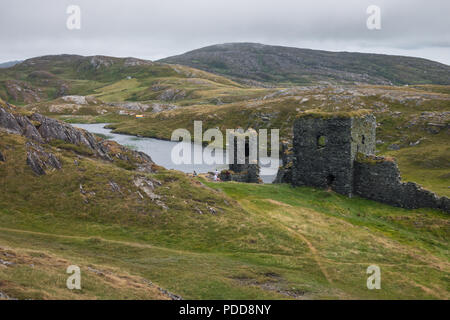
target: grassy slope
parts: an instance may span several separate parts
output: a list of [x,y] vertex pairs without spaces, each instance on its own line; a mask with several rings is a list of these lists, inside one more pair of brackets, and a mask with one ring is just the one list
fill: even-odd
[[[31,59],[9,69],[0,69],[0,98],[17,105],[49,101],[57,98],[62,95],[92,95],[100,98],[106,102],[129,101],[176,102],[181,105],[186,105],[196,103],[217,103],[239,101],[263,95],[271,90],[265,89],[247,88],[226,78],[184,66],[170,65],[159,63],[152,63],[136,66],[129,66],[126,59],[109,57],[99,57],[106,65],[100,65],[92,64],[91,57],[73,56],[51,56]],[[167,90],[175,90],[179,96],[161,99],[161,95]],[[59,91],[62,86],[66,87],[63,94]],[[16,85],[23,89],[14,90]],[[31,93],[38,97],[38,101]]]
[[[79,166],[73,165],[73,152],[52,150],[63,158],[63,169],[36,178],[25,164],[24,140],[20,137],[2,134],[0,148],[8,161],[0,164],[1,187],[0,200],[0,247],[3,261],[17,262],[16,266],[0,266],[0,291],[16,298],[162,298],[144,279],[153,281],[163,288],[187,298],[202,299],[309,298],[448,298],[448,243],[449,227],[447,215],[431,210],[404,210],[361,199],[348,199],[330,192],[285,186],[229,183],[217,184],[189,178],[179,173],[164,170],[150,177],[159,179],[164,184],[156,190],[170,209],[165,211],[149,201],[142,201],[136,195],[131,180],[136,173],[99,160],[82,157]],[[70,292],[65,289],[65,269],[69,263],[80,265],[85,280],[82,292]],[[378,264],[382,270],[382,291],[367,291],[365,270],[369,264]],[[85,190],[96,193],[85,204],[79,191],[80,182]],[[113,180],[121,186],[123,195],[109,190],[108,181]],[[88,267],[103,271],[107,276],[100,277]],[[5,249],[15,256],[4,255]],[[216,210],[216,214],[210,213],[210,206]]]

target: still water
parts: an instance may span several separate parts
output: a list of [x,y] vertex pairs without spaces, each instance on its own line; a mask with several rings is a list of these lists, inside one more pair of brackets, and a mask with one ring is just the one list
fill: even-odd
[[[227,165],[223,164],[209,165],[204,163],[202,164],[195,164],[191,161],[192,164],[174,164],[171,157],[172,148],[180,142],[167,141],[151,138],[139,137],[128,135],[112,133],[112,130],[104,127],[107,124],[71,124],[74,126],[88,131],[95,134],[101,134],[106,136],[108,140],[112,140],[131,148],[145,153],[150,156],[155,163],[169,169],[173,169],[188,173],[193,173],[194,169],[198,173],[204,173],[213,171],[217,169],[220,171],[227,168]],[[269,158],[261,158],[261,170],[260,174],[264,183],[272,183],[276,176],[276,169],[272,169],[269,165],[265,166],[264,163],[269,163],[269,161],[276,163],[277,159]],[[201,152],[200,148],[193,148],[193,143],[185,143],[192,149],[192,159],[195,156],[194,151]]]

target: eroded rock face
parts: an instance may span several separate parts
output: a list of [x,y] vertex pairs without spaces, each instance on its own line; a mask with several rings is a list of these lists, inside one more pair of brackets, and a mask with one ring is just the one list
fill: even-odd
[[27,117],[19,115],[15,115],[0,107],[0,127],[7,131],[9,133],[11,133],[23,135],[37,142],[43,142],[42,138],[36,128]]
[[30,139],[30,145],[31,149],[27,153],[27,162],[32,168],[35,173],[40,175],[45,173],[45,168],[60,168],[60,163],[53,154],[45,154],[45,150],[38,145],[50,142],[54,140],[59,140],[69,144],[85,147],[92,151],[93,155],[108,161],[125,161],[130,163],[131,167],[135,167],[137,171],[152,173],[154,163],[150,157],[144,153],[132,150],[114,142],[101,139],[86,131],[57,120],[49,118],[37,113],[35,113],[28,117],[14,112],[14,108],[4,107],[0,107],[0,129],[9,133],[22,135]]
[[36,175],[46,175],[46,170],[53,169],[61,169],[61,164],[57,157],[53,153],[45,151],[42,147],[33,143],[29,142],[27,145],[27,159],[26,161]]
[[3,108],[0,107],[0,127],[1,127],[9,133],[22,134],[23,131],[21,127],[17,121],[14,115]]
[[144,198],[141,192],[139,191],[141,191],[149,198],[159,206],[165,210],[169,209],[166,204],[162,201],[161,202],[162,197],[154,192],[156,187],[157,186],[161,186],[161,182],[155,179],[150,179],[146,177],[143,177],[139,176],[135,178],[133,182],[135,186],[139,189],[137,192],[139,196],[143,199]]
[[106,160],[112,160],[108,153],[108,150],[104,148],[102,144],[98,142],[95,136],[88,132],[74,127],[70,125],[41,115],[36,113],[31,116],[31,119],[40,123],[38,131],[44,142],[48,142],[54,140],[60,140],[77,145],[83,145],[94,151],[96,153],[102,158]]

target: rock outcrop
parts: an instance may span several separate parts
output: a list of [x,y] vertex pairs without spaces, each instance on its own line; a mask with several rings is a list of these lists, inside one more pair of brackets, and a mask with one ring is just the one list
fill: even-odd
[[47,153],[41,145],[54,142],[54,141],[61,142],[56,145],[64,148],[67,144],[77,146],[68,149],[76,151],[78,146],[89,151],[88,153],[107,161],[118,162],[123,167],[136,169],[143,172],[153,172],[154,163],[150,157],[144,153],[129,149],[115,142],[104,140],[84,130],[76,128],[63,122],[49,118],[37,113],[26,115],[20,114],[16,108],[5,103],[4,106],[0,106],[0,130],[4,130],[8,133],[17,134],[27,137],[30,141],[28,145],[27,158],[27,162],[36,174],[40,175],[45,174],[45,170],[51,168],[60,169],[61,165],[56,156],[51,153]]
[[46,175],[46,170],[51,169],[61,169],[61,164],[57,157],[53,153],[45,151],[41,146],[29,142],[27,145],[27,159],[26,161],[36,175]]

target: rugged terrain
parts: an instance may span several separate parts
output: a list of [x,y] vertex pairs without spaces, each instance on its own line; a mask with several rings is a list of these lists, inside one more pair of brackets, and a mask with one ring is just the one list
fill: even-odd
[[[349,199],[329,191],[278,185],[262,185],[235,183],[216,183],[159,167],[147,156],[70,126],[68,122],[107,122],[117,132],[168,139],[175,128],[192,129],[193,120],[203,120],[203,128],[279,128],[286,145],[291,143],[293,121],[298,114],[310,110],[337,112],[364,109],[372,110],[377,118],[377,153],[397,157],[403,179],[416,182],[441,195],[450,195],[450,149],[449,145],[450,89],[449,85],[422,85],[398,86],[325,84],[305,86],[258,86],[239,83],[224,77],[189,67],[129,58],[62,56],[35,57],[0,72],[0,161],[0,299],[133,299],[315,299],[328,298],[351,299],[448,299],[449,265],[448,247],[450,232],[448,214],[432,209],[405,210],[356,197]],[[80,265],[82,272],[82,291],[70,291],[65,288],[66,268],[70,264]],[[380,265],[382,272],[382,290],[367,290],[365,269],[372,264]]]
[[163,62],[180,64],[226,76],[245,83],[255,81],[267,84],[294,84],[303,85],[312,84],[322,81],[336,83],[393,84],[397,85],[410,84],[439,84],[446,85],[450,84],[450,66],[424,59],[399,56],[345,52],[333,52],[277,46],[272,46],[254,43],[228,43],[201,48],[180,55],[166,58],[161,60]]
[[[106,156],[102,156],[95,147],[105,142],[99,138],[95,138],[97,144],[93,147],[69,139],[74,136],[94,138],[87,133],[35,114],[22,114],[9,105],[2,107],[0,149],[2,156],[0,163],[1,188],[0,199],[0,292],[3,299],[103,299],[108,298],[133,299],[175,299],[182,298],[205,299],[239,299],[402,298],[448,299],[448,216],[433,210],[404,210],[357,198],[351,199],[326,191],[285,186],[230,183],[217,184],[154,166],[150,159],[139,159],[139,155],[129,151],[126,167],[115,162],[124,154],[120,146],[109,145],[101,150]],[[383,290],[369,291],[366,287],[366,268],[372,264],[380,265],[383,273]],[[74,263],[82,268],[82,291],[70,291],[65,288],[66,268]],[[43,171],[35,171],[28,158],[34,152],[43,165]],[[61,143],[54,144],[54,133],[70,132]],[[137,167],[135,160],[150,164],[145,170]],[[14,119],[24,131],[13,133]],[[61,165],[53,167],[54,161],[47,162],[51,154]],[[37,134],[29,135],[35,127]]]

